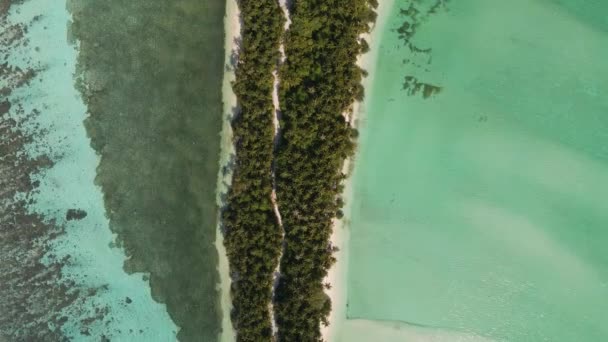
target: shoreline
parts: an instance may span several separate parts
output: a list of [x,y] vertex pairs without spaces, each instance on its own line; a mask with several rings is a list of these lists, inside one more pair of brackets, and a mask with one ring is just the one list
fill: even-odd
[[[322,339],[327,342],[333,342],[338,341],[338,333],[346,320],[348,253],[348,246],[350,238],[350,232],[349,228],[351,212],[351,202],[353,195],[353,180],[355,156],[345,160],[342,171],[347,175],[344,185],[343,197],[345,201],[344,216],[341,220],[334,218],[332,234],[330,238],[331,246],[339,248],[336,257],[336,262],[329,271],[323,282],[331,284],[331,288],[325,291],[331,301],[332,307],[329,319],[329,326],[321,326]],[[368,72],[368,76],[361,81],[366,92],[364,102],[355,101],[352,106],[352,111],[345,114],[352,127],[360,129],[359,122],[365,114],[365,109],[373,82],[381,34],[395,0],[380,0],[376,10],[377,18],[371,32],[360,36],[368,42],[371,50],[357,57],[357,65]]]
[[233,139],[233,133],[231,125],[232,116],[237,105],[237,100],[231,84],[235,79],[234,62],[233,58],[239,52],[239,47],[241,24],[240,12],[236,0],[227,0],[226,5],[226,11],[224,19],[225,45],[224,76],[222,86],[222,99],[223,103],[221,139],[219,161],[220,169],[218,175],[216,191],[216,202],[218,206],[217,228],[215,245],[218,252],[218,269],[220,280],[218,287],[220,294],[220,308],[222,313],[221,324],[222,329],[218,337],[219,342],[231,342],[236,341],[236,333],[231,321],[232,304],[230,291],[231,283],[228,260],[224,244],[221,228],[221,209],[224,205],[222,197],[226,194],[232,179],[231,164],[235,154]]

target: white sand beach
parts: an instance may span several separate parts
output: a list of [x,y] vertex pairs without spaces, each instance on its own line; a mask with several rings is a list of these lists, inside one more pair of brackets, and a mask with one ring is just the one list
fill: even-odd
[[[232,139],[233,135],[231,125],[232,114],[237,104],[236,96],[232,90],[231,83],[235,78],[233,61],[239,49],[241,23],[240,14],[236,0],[228,0],[226,4],[226,13],[224,21],[225,29],[225,68],[222,92],[223,96],[223,118],[221,135],[220,168],[216,193],[218,206],[223,206],[222,195],[226,193],[231,180],[230,164],[234,151]],[[216,238],[216,246],[219,258],[218,267],[220,278],[220,296],[222,315],[222,331],[219,337],[220,342],[231,342],[236,340],[236,335],[230,317],[232,306],[230,294],[231,282],[229,272],[229,265],[223,241],[223,236],[220,229],[220,218],[218,212],[218,228]]]
[[[326,291],[332,302],[332,309],[329,319],[330,326],[322,326],[321,330],[324,341],[333,342],[339,339],[339,332],[344,324],[346,319],[348,254],[349,230],[348,223],[351,210],[350,204],[352,196],[352,186],[353,160],[345,160],[343,172],[348,175],[345,185],[343,196],[346,204],[344,208],[344,218],[340,220],[335,219],[331,240],[331,244],[340,250],[336,253],[337,261],[329,271],[324,283],[331,283],[331,288]],[[385,22],[393,5],[394,0],[380,0],[376,11],[378,15],[371,34],[361,35],[370,45],[370,51],[358,57],[358,65],[369,73],[362,83],[365,89],[369,90],[373,83],[374,69],[376,65],[378,46],[380,40],[378,35],[382,33]],[[365,114],[365,102],[353,102],[351,113],[344,113],[353,127],[359,127],[358,123]]]

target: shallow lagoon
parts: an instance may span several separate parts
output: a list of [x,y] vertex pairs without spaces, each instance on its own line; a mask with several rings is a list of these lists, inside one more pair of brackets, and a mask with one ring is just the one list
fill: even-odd
[[[61,340],[96,341],[110,339],[137,341],[174,340],[178,330],[163,305],[152,300],[149,284],[138,274],[127,275],[123,270],[124,250],[110,246],[115,238],[109,228],[101,190],[94,182],[99,158],[91,147],[83,122],[87,115],[87,109],[75,86],[74,77],[79,45],[68,42],[68,25],[71,18],[63,1],[31,0],[12,4],[1,25],[24,33],[17,39],[2,47],[9,72],[0,76],[0,88],[7,85],[11,88],[11,70],[34,70],[32,80],[12,88],[5,100],[11,103],[9,112],[1,117],[0,124],[5,125],[11,118],[16,121],[15,132],[25,137],[25,144],[3,141],[0,158],[11,158],[6,152],[14,148],[21,150],[16,153],[30,163],[38,158],[49,160],[43,168],[26,169],[24,178],[35,185],[18,187],[14,200],[0,197],[0,225],[3,241],[0,255],[3,265],[0,281],[0,340],[15,341],[57,341]],[[3,188],[13,172],[23,171],[2,168]],[[24,213],[21,206],[17,203],[24,198],[28,204]],[[38,233],[33,234],[34,227],[42,227]]]
[[215,188],[218,171],[219,134],[222,116],[221,82],[223,71],[223,27],[224,1],[177,1],[169,2],[127,1],[79,1],[18,0],[0,2],[0,131],[0,254],[0,340],[21,341],[175,341],[214,341],[221,329],[215,239],[217,210]]
[[[608,338],[608,330],[603,323],[608,307],[608,257],[604,247],[608,239],[608,205],[603,198],[608,191],[608,101],[603,94],[608,87],[608,64],[608,21],[600,16],[608,5],[598,2],[579,5],[577,1],[501,1],[471,0],[447,2],[428,0],[410,8],[410,1],[396,2],[381,39],[373,87],[369,90],[361,127],[362,133],[354,180],[348,277],[348,321],[343,328],[342,341],[367,340],[363,331],[390,341],[469,341],[478,340],[519,341],[596,341]],[[435,92],[414,91],[411,85],[405,89],[406,78],[438,88]],[[405,21],[419,26],[398,31]]]

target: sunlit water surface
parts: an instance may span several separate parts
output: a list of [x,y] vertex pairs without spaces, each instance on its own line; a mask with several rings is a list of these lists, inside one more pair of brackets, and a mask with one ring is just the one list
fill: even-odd
[[500,0],[472,0],[450,1],[427,0],[423,1],[396,1],[381,37],[377,63],[361,124],[362,134],[354,179],[354,196],[351,207],[347,321],[341,331],[342,341],[368,341],[379,338],[384,341],[599,341],[608,340],[608,254],[605,247],[608,242],[608,115],[608,63],[608,3],[599,1]]

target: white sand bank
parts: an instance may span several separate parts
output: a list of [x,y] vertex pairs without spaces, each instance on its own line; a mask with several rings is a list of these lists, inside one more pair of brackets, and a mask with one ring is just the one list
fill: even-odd
[[[225,68],[222,92],[223,96],[223,119],[221,137],[220,166],[217,188],[217,200],[218,206],[223,207],[222,194],[226,193],[231,180],[231,174],[229,165],[234,154],[234,148],[232,140],[233,134],[231,126],[232,115],[237,105],[236,96],[232,90],[231,83],[235,78],[233,66],[233,61],[239,50],[240,34],[241,27],[240,14],[236,0],[228,0],[226,4],[226,15],[224,20],[225,30]],[[236,340],[236,335],[230,317],[232,306],[230,294],[231,282],[229,272],[229,265],[223,241],[223,236],[220,230],[220,218],[218,212],[218,227],[215,244],[219,255],[218,269],[220,276],[220,298],[222,315],[222,331],[219,337],[220,342],[232,342]],[[224,173],[224,168],[228,171]]]
[[492,340],[473,334],[434,328],[411,325],[403,322],[379,321],[357,319],[355,320],[349,320],[344,323],[344,331],[340,339],[344,341],[371,341],[394,342],[410,341],[419,342],[492,342]]

